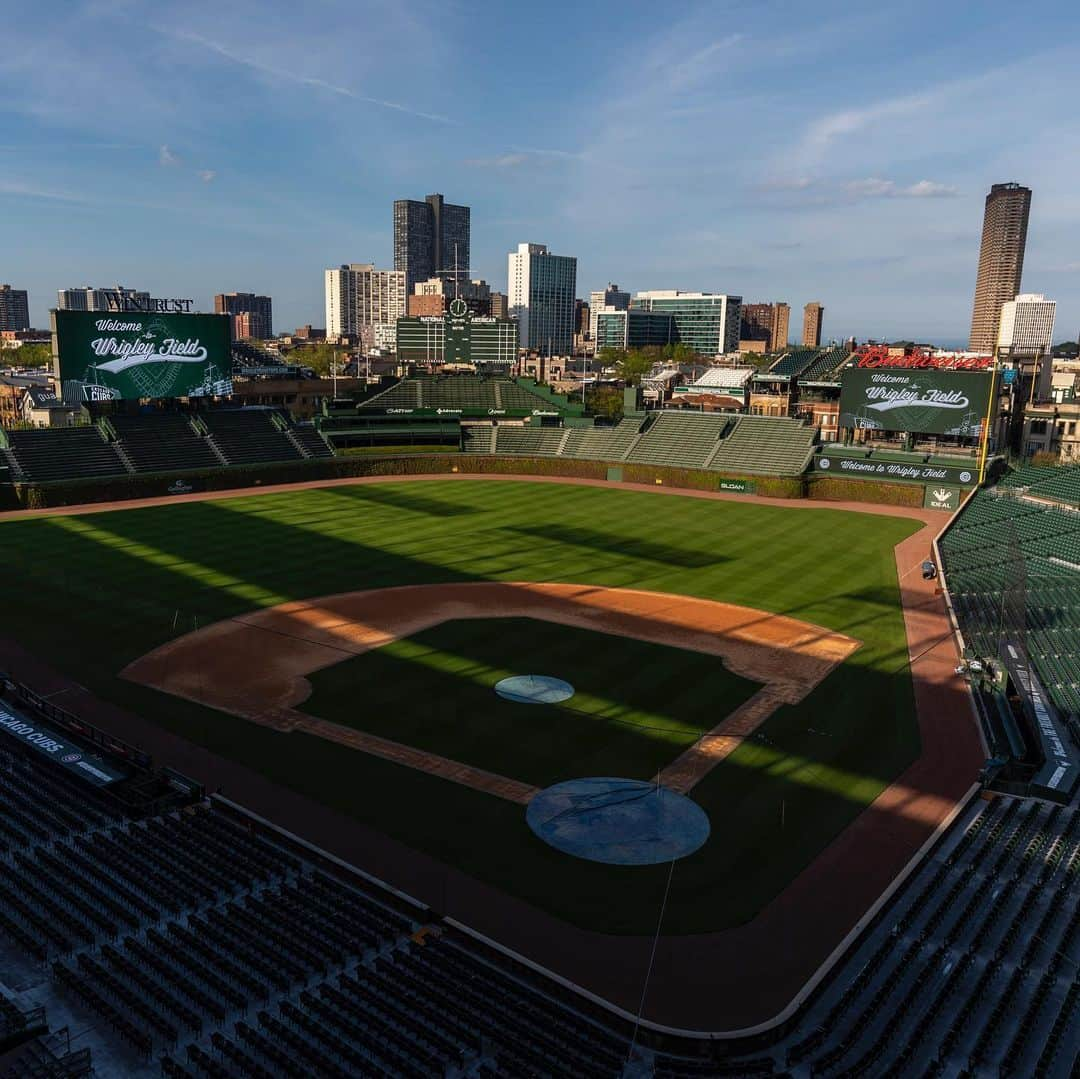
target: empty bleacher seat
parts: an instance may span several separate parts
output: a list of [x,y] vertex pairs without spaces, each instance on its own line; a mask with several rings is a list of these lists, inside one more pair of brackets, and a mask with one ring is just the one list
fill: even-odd
[[92,478],[126,474],[128,470],[113,444],[107,441],[98,426],[30,430],[16,430],[7,432],[9,448],[6,452],[16,482],[45,482],[81,478]]
[[201,418],[209,433],[209,440],[229,465],[252,464],[301,460],[303,456],[299,448],[275,422],[276,413],[266,409],[238,409],[234,410],[211,410],[202,414]]

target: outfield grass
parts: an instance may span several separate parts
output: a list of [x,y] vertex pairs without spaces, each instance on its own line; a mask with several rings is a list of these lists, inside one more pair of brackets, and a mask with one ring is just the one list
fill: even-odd
[[121,680],[116,673],[135,657],[194,626],[287,600],[383,586],[485,579],[584,582],[701,596],[790,615],[857,637],[865,644],[799,705],[780,708],[750,741],[721,763],[693,792],[713,820],[710,842],[676,868],[664,925],[669,932],[702,932],[747,920],[776,894],[918,754],[918,738],[892,547],[921,526],[916,521],[840,511],[700,500],[621,490],[514,482],[433,481],[337,487],[69,517],[15,519],[0,524],[0,556],[7,571],[3,634],[37,650],[88,688],[169,728],[578,924],[615,932],[652,932],[667,867],[638,869],[589,865],[551,851],[528,832],[521,807],[315,738],[272,731]]
[[[598,775],[648,779],[760,688],[759,684],[727,671],[716,656],[529,618],[453,620],[309,675],[314,694],[299,708],[303,711],[541,787],[569,778]],[[498,680],[515,674],[549,674],[569,681],[576,691],[572,699],[554,706],[508,702],[493,691]]]

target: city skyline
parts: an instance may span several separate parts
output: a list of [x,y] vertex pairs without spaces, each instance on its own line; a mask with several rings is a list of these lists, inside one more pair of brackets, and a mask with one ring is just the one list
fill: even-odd
[[[356,260],[391,267],[393,199],[437,190],[473,209],[471,274],[504,288],[505,251],[534,238],[579,258],[579,295],[616,280],[627,290],[673,289],[730,292],[752,300],[781,295],[797,309],[814,296],[828,307],[826,336],[919,337],[958,345],[966,341],[983,201],[990,184],[1014,180],[1035,190],[1023,287],[1058,299],[1060,335],[1073,337],[1080,322],[1080,207],[1074,193],[1076,120],[1067,106],[1076,80],[1065,44],[1080,18],[1067,4],[1041,5],[1038,21],[1005,4],[935,13],[929,41],[925,9],[869,13],[850,4],[826,4],[807,12],[695,4],[659,28],[641,12],[610,6],[642,44],[633,70],[598,48],[600,30],[566,36],[557,18],[500,12],[485,24],[485,49],[477,48],[465,13],[434,4],[372,18],[368,5],[336,6],[320,17],[255,18],[244,3],[221,10],[197,2],[166,13],[138,3],[85,4],[59,15],[17,2],[0,68],[6,120],[0,136],[0,210],[11,223],[2,278],[30,292],[31,321],[41,325],[56,289],[87,281],[133,280],[158,295],[186,295],[208,310],[214,293],[241,288],[273,296],[282,327],[319,320],[324,267]],[[552,58],[539,81],[511,99],[493,92],[516,71],[523,39],[533,54]],[[821,70],[839,56],[874,56],[873,80],[822,79]],[[723,118],[740,126],[738,150],[699,135]],[[411,70],[403,89],[396,72],[406,54]],[[49,75],[53,63],[69,72],[61,86]],[[1002,40],[1018,44],[1006,58],[997,56]],[[72,110],[79,99],[97,102],[93,110]]]

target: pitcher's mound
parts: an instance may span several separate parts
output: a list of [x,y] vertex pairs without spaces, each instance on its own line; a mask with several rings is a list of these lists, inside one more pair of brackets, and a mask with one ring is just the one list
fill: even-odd
[[564,680],[545,675],[519,675],[505,678],[497,682],[494,687],[497,694],[506,699],[520,703],[535,704],[555,704],[570,699],[574,694],[574,687]]

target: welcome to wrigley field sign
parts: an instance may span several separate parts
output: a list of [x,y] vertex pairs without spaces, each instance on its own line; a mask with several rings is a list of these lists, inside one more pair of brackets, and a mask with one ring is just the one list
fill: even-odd
[[880,460],[855,453],[835,453],[826,451],[813,457],[811,465],[813,472],[843,476],[851,478],[884,481],[897,481],[968,487],[976,486],[977,481],[977,470],[974,464],[960,467],[931,464]]

